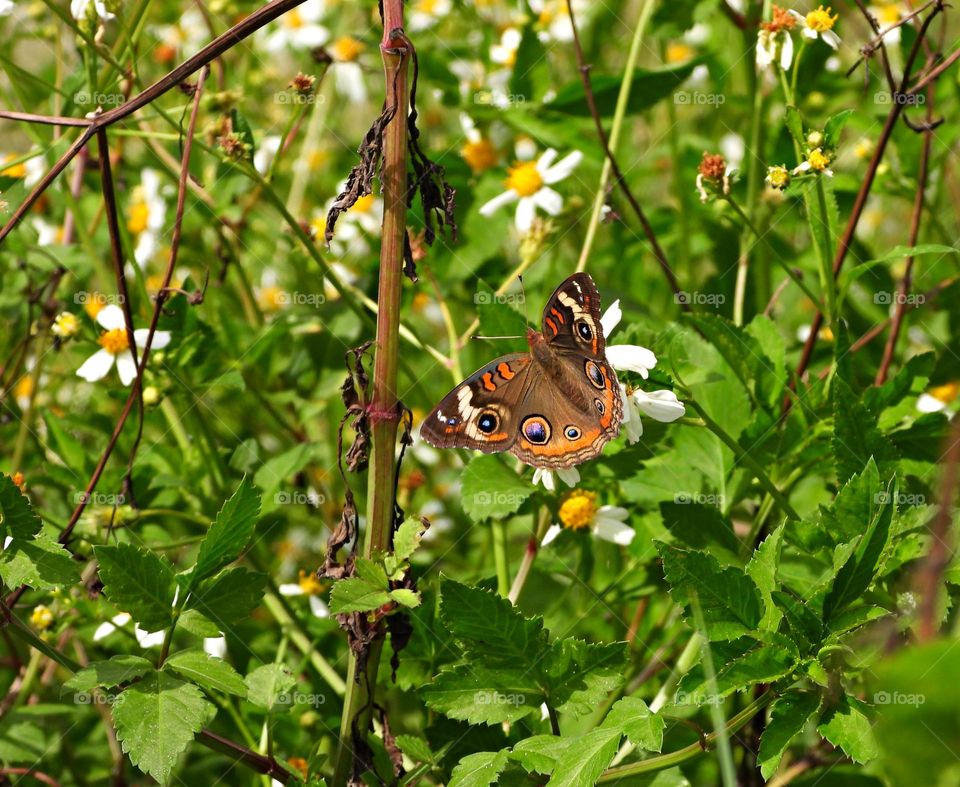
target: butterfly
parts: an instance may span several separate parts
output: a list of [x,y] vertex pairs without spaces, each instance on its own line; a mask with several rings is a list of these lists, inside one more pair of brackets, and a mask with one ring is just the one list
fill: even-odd
[[441,448],[467,448],[487,453],[510,451],[525,463],[537,468],[567,468],[597,457],[605,444],[619,434],[624,407],[616,374],[605,357],[605,343],[600,318],[600,295],[590,275],[578,272],[564,281],[551,296],[542,314],[542,331],[527,329],[529,352],[510,354],[491,361],[449,392],[424,420],[420,434],[428,444]]

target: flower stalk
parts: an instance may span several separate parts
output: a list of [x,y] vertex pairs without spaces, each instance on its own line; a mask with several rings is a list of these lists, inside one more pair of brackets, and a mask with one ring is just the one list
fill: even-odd
[[[369,405],[372,446],[368,490],[367,525],[362,553],[368,557],[375,551],[387,549],[391,543],[394,515],[395,448],[399,421],[398,378],[401,283],[403,275],[403,249],[406,226],[407,109],[409,97],[408,75],[409,53],[403,34],[403,0],[384,0],[383,7],[384,34],[380,48],[383,61],[387,99],[397,110],[384,131],[382,187],[384,210],[380,256],[376,341],[371,400]],[[373,705],[373,693],[383,642],[383,633],[371,643],[363,670],[359,667],[356,653],[351,652],[348,669],[347,684],[333,784],[338,787],[350,781],[355,752],[360,750],[353,736],[365,736],[369,728]]]

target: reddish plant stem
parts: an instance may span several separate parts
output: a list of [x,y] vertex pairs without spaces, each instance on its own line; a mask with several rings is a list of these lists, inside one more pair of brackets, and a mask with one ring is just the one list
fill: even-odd
[[[935,90],[928,88],[926,92],[927,110],[927,127],[923,134],[922,148],[917,179],[917,184],[911,220],[911,226],[908,244],[912,248],[918,241],[929,167],[929,161],[933,137],[933,129],[930,125],[934,117]],[[875,385],[882,385],[886,380],[894,354],[906,310],[906,301],[911,287],[914,256],[909,256],[906,260],[904,272],[898,287],[894,313],[889,334],[875,379]]]
[[[396,443],[400,406],[397,392],[401,287],[403,275],[403,252],[406,229],[408,67],[411,51],[403,31],[403,0],[385,0],[382,4],[384,32],[380,47],[384,66],[387,106],[393,106],[395,111],[383,134],[382,189],[384,208],[381,238],[376,341],[371,400],[369,405],[372,445],[368,486],[367,531],[364,535],[364,554],[368,557],[375,551],[388,549],[392,540],[395,500]],[[370,728],[376,681],[384,634],[382,630],[370,644],[363,670],[358,665],[356,653],[350,652],[346,694],[334,770],[333,787],[340,787],[358,778],[363,767],[357,756],[368,749],[364,740]]]

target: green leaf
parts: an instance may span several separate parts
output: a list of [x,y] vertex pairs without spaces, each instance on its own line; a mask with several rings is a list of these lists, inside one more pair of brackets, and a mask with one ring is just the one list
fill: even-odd
[[613,705],[600,727],[618,730],[625,734],[634,745],[648,751],[661,752],[665,723],[663,718],[649,709],[645,702],[638,698],[624,696]]
[[764,779],[768,779],[777,769],[784,753],[791,742],[803,729],[809,719],[819,706],[820,700],[816,694],[791,690],[782,695],[772,706],[770,718],[762,734],[758,759]]
[[245,475],[236,491],[224,504],[208,531],[200,547],[196,565],[191,575],[191,586],[193,587],[239,557],[247,545],[253,533],[260,508],[260,495]]
[[518,762],[528,772],[535,772],[543,774],[550,774],[555,767],[557,761],[566,749],[569,739],[551,735],[536,735],[521,741],[514,746],[510,754],[510,758]]
[[895,450],[887,438],[882,435],[876,425],[877,419],[861,402],[845,381],[838,377],[833,380],[833,403],[834,429],[832,444],[837,470],[838,481],[844,482],[860,471],[872,456],[882,471],[896,456]]
[[825,123],[823,132],[824,140],[823,147],[830,149],[835,149],[839,143],[841,133],[853,111],[849,109],[845,109],[831,116]]
[[830,534],[835,543],[844,543],[862,535],[869,523],[873,520],[881,500],[880,494],[882,490],[879,473],[876,463],[871,457],[859,474],[852,476],[840,490],[831,505],[821,509],[820,529]]
[[396,736],[395,741],[401,752],[415,762],[428,763],[434,763],[436,758],[428,743],[424,738],[418,736],[401,734]]
[[550,703],[558,712],[580,716],[593,712],[614,691],[622,685],[626,668],[628,655],[626,643],[588,643],[573,637],[555,641],[543,661],[543,670],[547,678]]
[[469,649],[489,664],[502,663],[511,666],[537,663],[547,646],[546,635],[540,619],[527,619],[507,600],[489,591],[470,587],[444,577],[441,582],[441,619],[446,628]]
[[113,716],[118,738],[133,764],[162,784],[167,782],[178,758],[215,711],[214,706],[205,699],[197,687],[179,680],[165,673],[154,672],[126,689],[118,696],[113,706]]
[[516,512],[533,491],[533,487],[529,480],[518,475],[495,456],[480,455],[472,459],[463,472],[461,479],[461,501],[465,512],[475,523],[492,518],[501,518]]
[[149,551],[125,543],[114,546],[95,546],[95,555],[99,565],[99,574],[104,586],[104,592],[115,606],[127,612],[147,631],[157,631],[167,628],[171,622],[176,583],[173,570],[168,561]]
[[282,483],[299,471],[310,461],[314,446],[308,443],[300,443],[292,448],[266,461],[256,472],[253,479],[253,486],[259,490],[264,502],[264,510],[271,510],[278,505],[292,502],[292,496],[285,492],[275,493]]
[[866,713],[867,705],[859,700],[841,694],[838,704],[823,716],[817,729],[824,738],[834,745],[839,747],[855,762],[864,764],[878,757],[879,751],[873,732],[871,723]]
[[661,502],[660,509],[664,524],[675,538],[682,542],[682,546],[709,552],[726,563],[736,562],[741,543],[734,533],[730,521],[715,507],[695,502],[690,497],[677,494],[672,502]]
[[792,654],[784,648],[776,646],[762,646],[731,662],[718,671],[716,678],[718,692],[723,696],[758,683],[770,683],[790,673],[796,664]]
[[773,600],[783,610],[794,639],[801,645],[805,645],[807,649],[820,643],[823,637],[823,627],[819,616],[804,603],[790,595],[776,590],[772,595]]
[[406,607],[411,608],[418,606],[421,602],[420,595],[414,590],[406,588],[399,588],[389,591],[389,598]]
[[[648,70],[638,69],[634,72],[627,109],[628,114],[637,113],[649,108],[668,96],[684,82],[701,61],[694,59],[676,67]],[[550,101],[544,104],[545,109],[568,115],[589,116],[590,110],[586,100],[582,82],[575,80],[561,87]],[[598,112],[603,117],[612,116],[623,79],[620,75],[591,74],[591,83]]]
[[41,521],[34,511],[28,499],[14,482],[10,476],[5,474],[0,474],[0,522],[3,526],[0,536],[9,535],[16,539],[25,540],[32,539],[41,530]]
[[894,506],[894,501],[891,493],[894,487],[892,479],[887,487],[886,498],[887,502],[879,507],[856,548],[838,572],[831,588],[824,601],[824,619],[830,621],[851,603],[859,599],[872,583],[884,549],[887,543]]
[[762,616],[760,595],[756,585],[742,570],[734,567],[722,568],[716,559],[707,553],[683,549],[660,542],[657,545],[663,560],[664,573],[671,586],[671,595],[680,603],[688,603],[692,595],[696,594],[701,604],[708,637],[717,640],[732,639],[745,635],[752,635],[759,625]]
[[0,550],[0,577],[5,585],[11,588],[27,585],[32,588],[46,590],[73,584],[79,581],[79,573],[77,565],[64,547],[57,542],[53,536],[43,531],[38,535],[30,540],[13,539],[4,549]]
[[258,667],[246,676],[245,681],[248,692],[247,697],[249,701],[270,711],[275,705],[286,705],[285,696],[295,685],[296,680],[292,672],[285,665],[277,663],[270,663]]
[[482,664],[463,664],[443,670],[429,683],[420,689],[420,694],[427,706],[444,714],[451,718],[465,721],[471,724],[513,722],[530,714],[539,718],[540,708],[546,698],[530,670],[525,665],[529,662],[521,662],[515,667],[502,667],[492,668]]
[[458,765],[454,768],[447,787],[486,787],[496,781],[499,775],[507,765],[508,753],[505,748],[497,752],[478,752],[462,758]]
[[568,744],[558,759],[550,779],[547,783],[548,787],[579,787],[596,784],[601,774],[610,764],[617,751],[622,732],[619,730],[601,727],[576,738],[569,739]]
[[386,572],[391,579],[398,579],[407,566],[407,562],[419,546],[422,538],[427,529],[425,522],[419,518],[413,517],[407,517],[394,534],[393,541],[393,552],[385,557],[385,566]]
[[359,576],[340,580],[334,583],[331,591],[329,608],[332,614],[340,614],[352,612],[372,611],[390,602],[391,598],[386,586],[386,581],[381,585],[376,585]]
[[780,560],[784,529],[783,524],[766,538],[755,551],[746,569],[748,575],[752,578],[760,593],[764,606],[764,614],[760,624],[760,628],[767,631],[776,631],[782,617],[782,613],[773,601],[772,594],[779,586],[776,575]]
[[261,603],[266,582],[266,575],[241,567],[233,567],[212,578],[204,581],[194,588],[187,600],[185,610],[195,610],[216,623],[220,630],[225,630],[249,615]]
[[221,692],[243,697],[247,696],[247,687],[243,679],[230,664],[223,660],[212,656],[201,650],[186,650],[169,657],[164,664],[164,669],[172,669],[182,677],[210,691]]
[[105,661],[92,662],[74,675],[64,683],[64,687],[79,692],[88,692],[97,687],[112,688],[140,677],[154,669],[150,661],[142,657],[134,655],[116,655]]

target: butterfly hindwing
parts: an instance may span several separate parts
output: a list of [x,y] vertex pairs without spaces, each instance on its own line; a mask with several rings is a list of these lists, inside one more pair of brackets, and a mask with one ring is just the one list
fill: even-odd
[[542,316],[542,330],[544,338],[559,351],[572,351],[595,358],[604,358],[605,344],[600,318],[600,295],[592,278],[587,273],[576,273],[563,282],[554,292],[548,301]]

